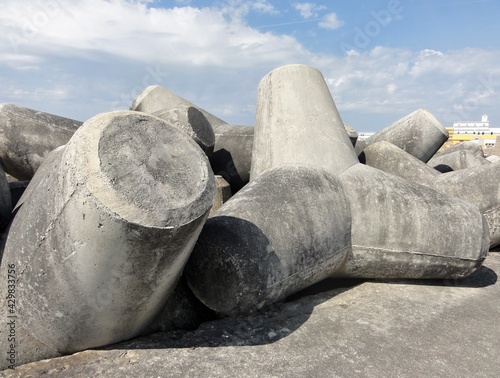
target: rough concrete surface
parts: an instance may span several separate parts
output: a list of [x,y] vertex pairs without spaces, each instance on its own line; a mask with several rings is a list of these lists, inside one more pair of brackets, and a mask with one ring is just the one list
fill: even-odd
[[448,139],[448,132],[434,116],[428,111],[424,109],[419,109],[402,118],[391,125],[376,133],[364,141],[356,144],[356,151],[359,155],[364,148],[375,142],[384,141],[390,142],[424,162],[428,162],[430,159]]
[[82,124],[82,122],[12,104],[0,104],[0,161],[5,171],[17,179],[27,180],[31,179],[41,162],[48,153],[57,147],[65,144]]
[[457,281],[435,280],[370,282],[354,281],[346,288],[339,288],[337,281],[329,280],[321,283],[321,289],[336,288],[272,307],[269,311],[238,319],[224,319],[206,323],[195,331],[160,333],[109,347],[105,350],[91,350],[64,357],[32,363],[0,373],[2,377],[36,377],[40,376],[63,377],[248,377],[420,377],[497,377],[500,370],[500,341],[497,315],[500,311],[500,284],[496,281],[500,270],[500,254],[490,253],[482,267],[468,279]]

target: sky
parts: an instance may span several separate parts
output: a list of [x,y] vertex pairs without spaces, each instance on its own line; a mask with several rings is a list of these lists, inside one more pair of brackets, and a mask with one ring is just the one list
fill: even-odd
[[242,125],[254,125],[259,81],[269,72],[280,66],[297,63],[309,65],[321,71],[343,120],[360,132],[378,131],[419,108],[426,108],[446,127],[454,122],[480,120],[483,114],[488,114],[492,127],[500,127],[500,2],[495,0],[340,0],[321,1],[221,0],[214,1],[182,0],[163,1],[141,0],[0,0],[0,103],[7,102],[82,121],[102,112],[128,108],[140,92],[149,85],[161,85],[227,122]]

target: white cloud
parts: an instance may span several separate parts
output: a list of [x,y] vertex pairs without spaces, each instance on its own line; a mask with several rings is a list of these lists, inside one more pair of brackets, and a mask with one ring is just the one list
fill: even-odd
[[305,19],[316,18],[320,15],[318,12],[326,9],[326,7],[324,6],[319,6],[313,3],[306,2],[304,3],[294,3],[293,5],[295,9],[299,11],[301,16]]
[[330,13],[326,15],[325,15],[322,20],[318,24],[319,27],[330,30],[334,30],[339,28],[343,26],[345,24],[344,21],[340,20],[336,14],[337,13]]
[[[227,121],[242,124],[253,124],[258,83],[265,74],[279,66],[292,63],[303,63],[319,68],[324,75],[341,114],[355,129],[368,131],[380,125],[381,116],[387,124],[420,107],[429,108],[445,125],[460,119],[475,119],[485,112],[500,125],[500,107],[496,104],[500,90],[500,54],[498,50],[465,49],[453,51],[394,49],[379,46],[360,52],[353,51],[341,56],[309,51],[292,36],[260,31],[249,27],[243,14],[254,11],[273,12],[269,2],[226,1],[223,8],[198,8],[191,6],[163,9],[155,8],[155,2],[123,0],[78,0],[71,2],[48,0],[39,3],[23,0],[4,0],[0,17],[0,33],[6,38],[0,39],[0,102],[12,102],[76,119],[85,120],[98,112],[128,107],[136,95],[147,85],[160,84]],[[363,118],[378,119],[378,124],[357,122]]]

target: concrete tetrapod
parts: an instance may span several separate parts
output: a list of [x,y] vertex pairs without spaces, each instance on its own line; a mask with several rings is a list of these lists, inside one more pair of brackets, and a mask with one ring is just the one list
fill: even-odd
[[429,160],[427,164],[440,172],[444,173],[452,171],[456,171],[462,169],[479,167],[485,165],[491,164],[491,162],[481,156],[476,155],[472,152],[464,149],[465,150],[457,150],[449,153],[443,154],[437,154]]
[[206,223],[185,269],[185,274],[188,284],[198,299],[217,313],[230,316],[246,314],[284,298],[331,275],[336,268],[341,265],[350,249],[350,214],[349,205],[342,186],[336,176],[322,169],[309,166],[283,166],[267,170],[243,188],[219,209]]
[[21,180],[27,180],[31,179],[44,157],[55,148],[65,144],[82,124],[82,122],[50,114],[11,104],[0,104],[0,162],[7,173]]
[[330,92],[320,71],[314,68],[298,64],[280,67],[272,71],[261,80],[259,85],[251,171],[251,181],[268,168],[289,164],[302,164],[320,167],[337,174],[342,172],[351,166],[359,162],[350,139],[331,96]]
[[213,153],[215,138],[213,130],[209,122],[203,113],[196,108],[196,107],[184,104],[179,104],[173,108],[166,108],[150,114],[152,114],[172,124],[185,132],[200,146],[207,156],[209,156]]
[[[140,112],[118,111],[98,115],[87,121],[73,136],[57,160],[57,150],[50,166],[35,175],[36,188],[29,188],[11,226],[0,269],[1,276],[7,283],[8,271],[15,270],[16,280],[16,357],[14,364],[18,364],[118,342],[141,334],[163,307],[189,256],[210,209],[215,191],[214,178],[205,154],[188,136],[160,119]],[[7,284],[0,288],[2,318],[6,319]],[[2,350],[8,350],[7,337],[2,337],[0,344]],[[11,362],[2,357],[1,368]]]
[[302,65],[289,65],[274,70],[260,80],[250,182],[209,218],[186,268],[186,278],[195,295],[207,306],[224,315],[238,315],[247,313],[283,298],[328,276],[342,263],[350,248],[350,211],[343,189],[335,175],[358,162],[355,152],[321,73],[316,69]]
[[367,139],[356,144],[356,151],[360,156],[364,148],[376,142],[385,141],[392,143],[405,151],[426,163],[439,149],[448,139],[448,131],[441,124],[431,113],[424,109],[419,109],[402,118],[391,125],[376,133]]
[[477,206],[488,222],[489,227],[490,249],[500,244],[500,166],[493,164],[482,165],[478,167],[459,170],[455,172],[440,174],[436,170],[393,145],[386,142],[377,142],[366,148],[364,152],[367,165],[401,177],[418,184],[424,185],[435,190],[471,203]]
[[220,125],[226,124],[226,122],[213,115],[167,89],[159,85],[153,85],[145,88],[133,101],[130,107],[130,110],[138,111],[153,114],[168,109],[172,110],[181,107],[187,108],[191,107],[195,108],[205,116],[212,128],[215,128]]
[[350,202],[352,221],[352,251],[343,267],[335,272],[334,276],[365,278],[422,278],[445,279],[466,277],[480,266],[484,260],[489,248],[489,232],[487,223],[477,207],[469,203],[362,164],[357,164],[339,176]]
[[251,164],[254,133],[254,127],[250,126],[224,124],[216,127],[214,131],[215,137],[214,153],[210,157],[210,162],[215,174],[221,175],[230,184],[233,195],[249,182]]

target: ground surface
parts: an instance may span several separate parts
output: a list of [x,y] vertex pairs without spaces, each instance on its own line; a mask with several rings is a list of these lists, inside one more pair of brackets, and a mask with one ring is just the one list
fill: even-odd
[[337,281],[326,281],[292,301],[274,306],[268,311],[245,318],[220,320],[203,324],[197,331],[159,334],[110,347],[106,350],[85,351],[70,356],[23,365],[14,370],[0,372],[0,376],[13,377],[215,377],[222,376],[245,377],[494,377],[500,376],[500,283],[496,282],[500,270],[500,253],[492,251],[479,271],[464,281],[344,282],[341,289]]

